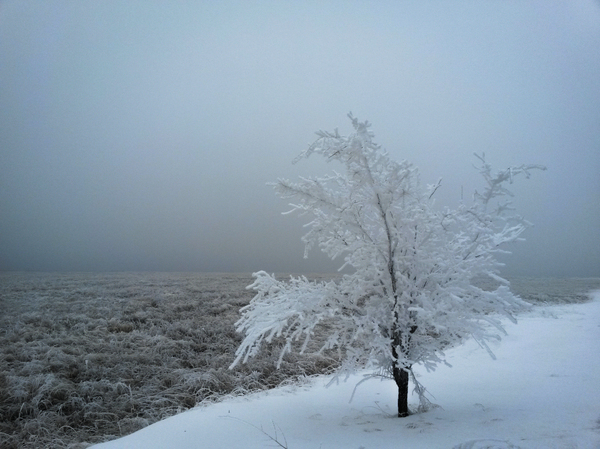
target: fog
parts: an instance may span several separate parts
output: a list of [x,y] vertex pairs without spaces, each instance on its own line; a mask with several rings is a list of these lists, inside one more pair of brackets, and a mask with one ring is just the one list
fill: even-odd
[[497,169],[523,163],[545,164],[549,170],[514,183],[516,209],[535,225],[504,259],[506,275],[541,276],[600,276],[600,4],[592,0],[554,1],[374,2],[352,1],[169,2],[148,0],[87,2],[49,1],[4,1],[0,3],[0,270],[73,271],[244,271],[307,272],[336,270],[342,261],[331,262],[314,250],[305,261],[301,239],[307,218],[280,214],[288,209],[266,184],[280,177],[322,174],[333,168],[316,159],[294,165],[290,162],[314,140],[317,129],[352,132],[347,112],[372,122],[377,141],[397,160],[408,159],[420,168],[423,184],[443,178],[438,205],[454,205],[479,185],[472,152],[483,152]]

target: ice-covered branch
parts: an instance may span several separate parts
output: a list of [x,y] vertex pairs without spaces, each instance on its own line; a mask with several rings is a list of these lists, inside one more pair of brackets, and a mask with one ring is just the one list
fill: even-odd
[[[499,276],[499,263],[495,258],[505,244],[519,240],[529,223],[514,213],[508,201],[500,202],[491,213],[487,208],[492,199],[514,195],[507,187],[521,174],[528,178],[532,171],[546,169],[538,165],[522,165],[493,173],[483,154],[477,155],[484,184],[483,193],[475,193],[473,205],[461,204],[456,210],[438,211],[433,205],[433,195],[441,186],[441,181],[424,189],[420,184],[418,170],[408,162],[396,163],[376,144],[368,122],[361,122],[349,114],[354,132],[347,136],[334,132],[319,131],[317,140],[295,160],[316,154],[342,164],[344,171],[320,178],[302,178],[296,183],[281,179],[273,185],[278,196],[293,200],[291,211],[309,217],[308,232],[302,237],[307,249],[317,246],[332,258],[343,256],[343,265],[349,272],[335,282],[315,283],[299,277],[282,282],[264,272],[257,272],[252,286],[257,294],[243,312],[236,329],[245,335],[232,366],[244,362],[258,353],[262,345],[277,342],[282,345],[279,362],[288,351],[339,349],[343,357],[340,374],[367,366],[395,378],[400,393],[407,390],[409,372],[416,363],[431,370],[444,361],[444,349],[472,337],[489,351],[488,341],[498,339],[504,330],[497,316],[502,315],[512,319],[526,304],[510,292],[507,282]],[[499,282],[501,286],[491,291],[482,290],[473,280],[486,277]],[[316,328],[325,322],[321,330],[323,342],[318,349],[309,345]]]

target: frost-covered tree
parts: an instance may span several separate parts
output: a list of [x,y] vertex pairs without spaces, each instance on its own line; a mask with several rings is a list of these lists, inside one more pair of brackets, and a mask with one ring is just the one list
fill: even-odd
[[[433,197],[441,182],[422,188],[417,169],[408,162],[395,163],[374,141],[369,122],[360,122],[350,114],[354,132],[346,137],[336,132],[317,132],[319,138],[295,160],[318,153],[327,160],[340,162],[345,171],[320,178],[302,178],[295,183],[281,178],[273,185],[279,197],[293,199],[292,210],[311,216],[309,231],[303,238],[307,251],[316,245],[332,258],[343,258],[346,275],[326,283],[310,281],[303,277],[293,277],[286,283],[262,271],[253,274],[255,280],[249,287],[257,293],[236,324],[238,332],[245,334],[232,367],[257,354],[263,343],[282,342],[279,364],[287,351],[306,351],[320,324],[327,337],[319,350],[337,349],[343,360],[337,374],[349,374],[365,367],[373,369],[374,375],[393,377],[398,387],[398,416],[408,416],[408,387],[413,365],[422,363],[428,371],[444,360],[444,349],[472,337],[493,355],[486,342],[499,339],[504,330],[499,318],[504,316],[515,322],[514,314],[527,304],[510,292],[508,282],[499,276],[499,263],[496,256],[506,244],[518,240],[529,224],[511,212],[510,201],[500,201],[513,194],[505,186],[520,174],[529,177],[530,170],[545,168],[537,165],[525,165],[494,173],[483,155],[477,155],[485,185],[483,193],[475,193],[472,205],[460,204],[455,210],[434,208]],[[482,289],[475,280],[492,278],[498,287],[491,291]],[[425,389],[412,377],[423,406]]]

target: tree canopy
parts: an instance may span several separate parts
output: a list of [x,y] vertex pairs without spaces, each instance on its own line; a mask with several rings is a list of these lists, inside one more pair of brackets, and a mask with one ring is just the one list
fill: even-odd
[[[236,330],[245,334],[232,367],[257,354],[263,343],[283,342],[280,360],[291,350],[306,351],[317,327],[326,322],[327,337],[319,350],[338,349],[342,359],[339,374],[372,368],[375,374],[394,378],[399,388],[399,416],[406,416],[408,380],[413,365],[421,364],[429,370],[444,361],[444,350],[471,337],[493,354],[486,342],[499,339],[504,330],[500,318],[504,316],[515,322],[515,314],[527,304],[510,291],[508,282],[500,276],[497,254],[505,251],[506,244],[518,240],[529,224],[511,210],[509,198],[512,194],[507,187],[518,175],[529,177],[532,170],[545,168],[538,165],[524,165],[493,172],[484,155],[476,155],[485,188],[474,194],[472,204],[461,203],[456,209],[434,207],[434,196],[441,183],[422,187],[417,168],[408,162],[395,162],[375,141],[368,122],[360,122],[349,113],[354,132],[347,136],[334,132],[318,132],[318,139],[295,160],[315,154],[340,163],[345,169],[325,177],[303,178],[296,182],[280,179],[272,185],[279,196],[293,201],[291,211],[309,216],[308,231],[302,238],[307,252],[316,246],[333,259],[342,259],[346,274],[335,280],[314,283],[301,276],[282,281],[263,271],[254,273],[255,281],[248,287],[256,290],[256,296],[243,310]],[[498,287],[486,290],[477,281],[484,278],[493,279]],[[423,391],[417,383],[421,399]]]

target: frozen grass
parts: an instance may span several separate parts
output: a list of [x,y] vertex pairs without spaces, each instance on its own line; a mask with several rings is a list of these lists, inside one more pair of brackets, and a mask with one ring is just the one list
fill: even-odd
[[[546,304],[550,305],[582,303],[589,300],[589,292],[600,288],[600,278],[542,278],[520,277],[509,278],[511,285],[511,291],[520,296],[524,300],[536,305],[542,305]],[[486,286],[491,288],[491,284]]]
[[[277,347],[231,372],[227,369],[241,340],[232,327],[239,316],[239,308],[248,303],[254,293],[244,289],[252,280],[249,274],[116,273],[112,274],[42,274],[0,273],[0,448],[85,448],[90,444],[120,437],[207,400],[215,400],[225,395],[267,389],[308,375],[331,372],[337,361],[329,357],[288,356],[278,372],[274,366],[279,353]],[[522,279],[513,279],[513,289],[525,299],[536,303],[579,302],[587,300],[586,292],[600,288],[600,279]]]
[[251,281],[250,275],[228,274],[133,273],[101,274],[33,274],[3,273],[0,278],[0,448],[76,448],[126,435],[159,420],[195,406],[199,402],[222,396],[270,388],[300,376],[330,372],[336,361],[325,357],[288,357],[280,371],[274,370],[277,350],[233,371],[227,370],[241,338],[234,331],[233,323],[239,318],[239,309],[251,299],[253,293],[244,289]]

